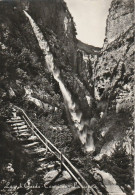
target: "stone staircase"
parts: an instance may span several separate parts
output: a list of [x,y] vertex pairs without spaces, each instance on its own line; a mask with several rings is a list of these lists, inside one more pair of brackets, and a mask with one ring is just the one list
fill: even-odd
[[[7,120],[8,125],[10,125],[12,129],[11,135],[12,134],[17,139],[24,150],[30,157],[35,164],[35,173],[40,175],[42,177],[44,184],[44,188],[48,188],[49,190],[49,194],[54,195],[96,195],[97,193],[91,188],[86,190],[84,187],[84,190],[82,186],[80,183],[78,177],[77,179],[77,174],[75,175],[71,172],[74,170],[68,168],[68,163],[62,163],[62,159],[57,158],[57,157],[53,151],[46,145],[44,143],[38,134],[34,133],[25,119],[20,115],[18,113],[14,108],[13,110],[12,117]],[[47,195],[46,192],[45,195]]]

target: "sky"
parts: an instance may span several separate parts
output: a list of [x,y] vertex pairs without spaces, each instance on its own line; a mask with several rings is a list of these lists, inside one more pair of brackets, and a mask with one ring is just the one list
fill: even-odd
[[98,47],[102,47],[105,36],[106,18],[107,20],[108,11],[112,0],[65,0],[65,1],[67,4],[69,10],[74,19],[75,25],[76,23],[77,35],[78,33],[77,38],[83,42],[89,44],[89,45],[93,45]]

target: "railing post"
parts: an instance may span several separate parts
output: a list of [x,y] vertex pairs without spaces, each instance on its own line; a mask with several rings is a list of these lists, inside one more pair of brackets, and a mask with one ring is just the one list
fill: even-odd
[[88,185],[87,188],[82,188],[82,195],[90,195],[90,190]]
[[82,195],[85,195],[85,191],[83,187],[82,190]]
[[60,162],[61,160],[60,168],[62,172],[62,159],[63,161],[62,155],[62,151],[60,155]]
[[88,185],[87,187],[87,195],[91,194],[90,193],[90,190]]

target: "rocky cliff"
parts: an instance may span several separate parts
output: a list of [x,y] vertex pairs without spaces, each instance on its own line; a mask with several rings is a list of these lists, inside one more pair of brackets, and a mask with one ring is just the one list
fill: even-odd
[[[62,76],[66,86],[73,94],[74,99],[80,92],[80,97],[77,98],[81,108],[83,112],[88,114],[89,112],[86,108],[89,106],[86,98],[86,94],[90,96],[89,92],[85,90],[85,86],[83,86],[75,75],[76,69],[77,69],[76,60],[77,51],[76,50],[77,47],[76,32],[74,25],[73,19],[67,8],[66,4],[61,0],[53,1],[45,1],[9,1],[4,1],[0,2],[1,14],[1,31],[0,29],[1,37],[1,71],[2,95],[3,98],[11,98],[15,99],[20,97],[22,100],[22,96],[26,100],[30,100],[35,103],[36,99],[31,99],[29,94],[33,94],[33,98],[37,98],[45,103],[45,108],[47,107],[46,103],[49,103],[48,108],[55,107],[52,102],[60,95],[60,91],[58,85],[53,78],[48,72],[47,68],[45,65],[44,58],[39,46],[28,21],[23,12],[23,10],[27,10],[31,16],[35,21],[41,30],[45,38],[48,42],[52,54],[53,54],[55,66],[60,68]],[[58,106],[58,102],[53,103]],[[84,104],[82,103],[82,99],[84,99]],[[39,105],[41,103],[39,100]],[[74,81],[74,85],[72,84]]]
[[132,0],[131,1],[125,0],[115,0],[117,1],[112,1],[111,6],[109,10],[109,15],[107,19],[106,30],[106,34],[105,43],[108,44],[117,39],[123,33],[124,33],[130,29],[133,25],[133,13],[134,9],[133,2]]
[[[134,58],[133,54],[134,50],[134,44],[133,39],[134,41],[133,24],[133,1],[129,1],[125,0],[121,1],[117,0],[118,1],[112,1],[111,6],[109,10],[109,14],[107,19],[106,36],[103,48],[102,49],[100,55],[97,60],[94,67],[94,94],[97,101],[97,109],[101,114],[101,118],[108,117],[110,112],[114,112],[116,115],[122,113],[126,115],[127,112],[130,116],[127,120],[132,127],[133,115],[133,90],[134,82],[133,78],[134,66],[133,64]],[[110,128],[105,127],[104,132],[106,135],[106,130]],[[128,125],[127,123],[127,128],[129,128]],[[112,119],[113,121],[113,116]]]
[[[118,183],[122,183],[122,177],[119,171],[121,170],[126,178],[126,173],[124,173],[123,168],[118,163],[117,154],[124,164],[124,159],[121,159],[122,151],[123,150],[127,151],[125,152],[131,156],[129,158],[132,162],[133,152],[133,119],[134,97],[133,91],[134,83],[134,39],[133,16],[133,12],[134,2],[126,0],[113,0],[110,7],[106,27],[106,35],[104,45],[98,58],[95,64],[93,72],[94,76],[94,96],[96,100],[97,104],[96,111],[100,115],[100,119],[98,119],[98,124],[96,137],[97,141],[96,142],[100,152],[96,155],[95,160],[98,160],[102,158],[109,162],[112,167],[109,166],[108,171],[116,178]],[[125,184],[122,184],[127,194],[132,194],[131,189],[131,185],[133,188],[133,181],[129,185]],[[112,152],[114,156],[108,160],[102,156],[104,155],[112,156]],[[126,170],[133,169],[129,165],[125,165]],[[119,169],[118,173],[115,169],[118,164]],[[107,169],[107,167],[105,164],[104,169]],[[130,161],[130,165],[132,164]],[[114,163],[113,165],[112,160]]]
[[133,1],[128,1],[124,0],[122,1],[112,1],[111,7],[109,11],[109,15],[107,20],[106,35],[104,46],[102,50],[101,55],[98,60],[96,64],[95,71],[95,95],[97,99],[100,99],[106,95],[113,101],[117,112],[121,107],[128,106],[133,105],[133,38]]
[[[37,3],[37,1],[32,2],[28,1],[4,1],[0,2],[1,15],[0,13],[1,21],[0,37],[1,55],[1,90],[1,102],[5,99],[9,99],[11,101],[17,100],[20,101],[27,101],[31,102],[35,104],[35,106],[40,105],[41,109],[43,107],[46,111],[59,106],[59,99],[61,95],[57,84],[49,73],[44,61],[43,56],[36,39],[34,35],[31,27],[28,21],[23,12],[24,9],[29,10],[32,15],[43,31],[45,36],[49,43],[53,54],[55,57],[55,63],[62,68],[63,67],[74,65],[75,61],[75,34],[76,34],[74,26],[73,20],[64,2],[59,0],[57,1],[41,1]],[[47,13],[52,13],[51,15]]]

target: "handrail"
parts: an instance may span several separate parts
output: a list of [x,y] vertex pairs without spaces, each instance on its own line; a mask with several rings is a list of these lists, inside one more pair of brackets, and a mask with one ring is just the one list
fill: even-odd
[[[31,129],[41,141],[42,143],[46,145],[46,146],[50,151],[51,152],[61,161],[61,156],[62,158],[67,163],[66,165],[64,162],[61,162],[62,164],[66,169],[72,176],[76,181],[82,189],[83,191],[84,189],[87,194],[87,195],[89,194],[88,190],[92,190],[91,191],[94,195],[98,195],[97,194],[94,189],[90,186],[80,173],[72,164],[65,156],[66,155],[63,155],[61,151],[56,148],[40,131],[29,118],[23,109],[19,108],[19,107],[14,105],[13,107],[22,112],[25,118],[24,118],[26,122]],[[44,138],[47,143],[51,145],[51,146],[60,156],[60,157],[55,154],[55,152],[53,152],[50,148],[40,137],[34,130],[34,129]],[[79,177],[82,181],[84,183],[85,187],[81,184],[81,183],[74,175],[67,166],[67,164],[71,167],[73,170]],[[30,124],[31,124],[33,128],[31,128]]]

